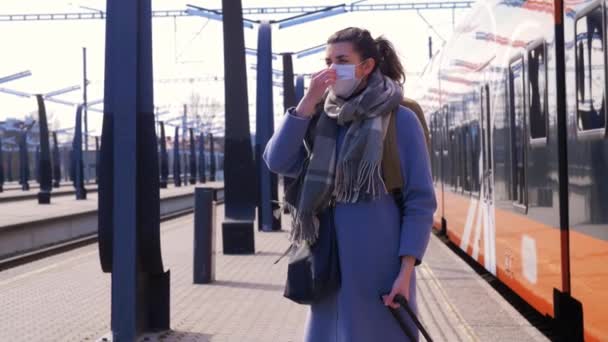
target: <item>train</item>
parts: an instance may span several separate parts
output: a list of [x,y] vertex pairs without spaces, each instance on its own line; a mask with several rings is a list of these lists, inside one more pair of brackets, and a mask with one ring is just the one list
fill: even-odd
[[434,225],[436,229],[543,315],[551,317],[561,336],[567,340],[608,341],[608,144],[606,119],[607,51],[608,0],[486,0],[477,2],[456,27],[450,39],[432,56],[420,77],[412,95],[423,107],[431,136],[429,150],[438,205]]

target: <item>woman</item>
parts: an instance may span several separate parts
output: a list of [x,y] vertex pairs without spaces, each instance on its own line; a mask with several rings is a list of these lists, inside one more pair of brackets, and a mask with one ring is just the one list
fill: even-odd
[[[403,341],[407,339],[385,306],[399,307],[392,301],[396,294],[402,294],[416,311],[415,265],[419,264],[427,246],[436,205],[424,133],[414,112],[399,105],[402,99],[402,84],[405,78],[403,68],[391,43],[382,37],[374,40],[366,29],[348,28],[337,32],[329,38],[326,53],[326,68],[313,76],[308,91],[295,109],[290,109],[284,121],[266,146],[264,160],[273,172],[291,177],[304,176],[295,210],[291,238],[296,244],[305,241],[313,244],[320,229],[331,223],[332,211],[337,235],[341,274],[341,288],[311,306],[305,340],[312,342],[342,342]],[[394,165],[402,182],[401,188],[405,204],[402,217],[394,199],[386,190],[388,182],[382,175],[391,174],[385,165]],[[395,142],[397,160],[392,164],[386,161],[390,143],[387,138],[392,114],[396,111],[394,118],[397,132]],[[417,330],[410,321],[412,332]]]

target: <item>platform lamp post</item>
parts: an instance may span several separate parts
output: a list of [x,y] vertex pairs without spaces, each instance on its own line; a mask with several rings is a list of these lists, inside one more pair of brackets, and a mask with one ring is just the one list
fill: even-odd
[[52,181],[51,156],[49,142],[49,135],[46,111],[44,100],[42,95],[36,95],[38,109],[38,113],[40,137],[39,150],[40,152],[38,162],[37,172],[39,177],[40,189],[38,196],[38,204],[50,204],[51,199]]
[[160,198],[157,144],[154,124],[151,5],[150,0],[107,0],[104,122],[101,147],[99,226],[99,242],[102,270],[112,273],[112,309],[111,318],[112,340],[116,342],[140,340],[142,334],[170,330],[170,273],[164,269],[160,247]]
[[168,182],[168,156],[166,142],[165,127],[164,122],[161,121],[159,122],[160,126],[160,188],[167,188]]

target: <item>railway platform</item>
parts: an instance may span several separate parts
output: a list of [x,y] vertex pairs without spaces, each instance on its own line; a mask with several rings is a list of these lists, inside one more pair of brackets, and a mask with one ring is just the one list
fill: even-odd
[[[30,191],[24,191],[16,187],[12,186],[6,189],[0,194],[0,203],[4,203],[16,201],[28,200],[37,199],[39,187],[30,187]],[[75,190],[74,186],[70,183],[66,183],[57,188],[53,188],[51,194],[52,198],[66,196],[75,196]],[[88,193],[94,193],[98,191],[98,185],[94,184],[85,184],[85,187]]]
[[[207,285],[194,285],[192,279],[194,215],[186,215],[161,223],[162,252],[165,268],[171,271],[171,330],[159,334],[142,337],[141,341],[285,342],[302,340],[308,308],[293,303],[282,297],[287,262],[284,260],[275,265],[274,261],[282,254],[288,244],[286,232],[255,233],[256,254],[246,256],[224,255],[222,251],[220,221],[216,229],[216,281]],[[0,312],[0,341],[111,341],[110,318],[111,276],[101,271],[97,244],[92,244],[5,270],[0,272],[0,300],[3,308]],[[419,316],[436,341],[548,341],[546,337],[517,311],[478,274],[437,237],[433,235],[423,263],[417,267]],[[219,204],[215,208],[217,217],[223,217],[224,206]],[[283,221],[287,227],[288,216]]]

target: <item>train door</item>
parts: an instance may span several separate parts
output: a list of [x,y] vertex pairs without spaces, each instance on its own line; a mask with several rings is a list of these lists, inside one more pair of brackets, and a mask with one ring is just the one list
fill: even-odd
[[490,89],[488,85],[482,86],[480,99],[481,107],[479,120],[481,131],[481,147],[482,157],[480,163],[481,186],[480,193],[481,217],[481,223],[483,228],[484,244],[484,265],[487,270],[496,275],[495,229],[495,210],[493,194],[493,188],[494,184],[493,177],[492,142],[492,127],[490,97]]
[[604,1],[590,1],[578,8],[575,16],[569,17],[568,31],[574,34],[574,47],[567,46],[567,67],[571,82],[566,84],[568,95],[567,143],[569,218],[568,226],[571,297],[581,302],[583,312],[581,315],[584,321],[585,340],[604,341],[608,335],[608,310],[606,305],[608,297],[608,202],[608,144],[606,95],[607,87],[606,51],[607,35],[606,6]]
[[510,126],[511,158],[511,182],[510,197],[514,207],[522,213],[527,215],[528,205],[527,176],[527,154],[526,115],[525,96],[524,67],[523,56],[518,56],[510,62],[509,72],[510,116],[509,120]]
[[482,128],[482,134],[481,138],[482,148],[482,187],[483,191],[481,195],[483,200],[489,203],[493,203],[493,198],[492,193],[493,189],[492,174],[492,161],[491,128],[490,110],[489,87],[490,86],[486,85],[481,89],[481,102],[480,125]]

